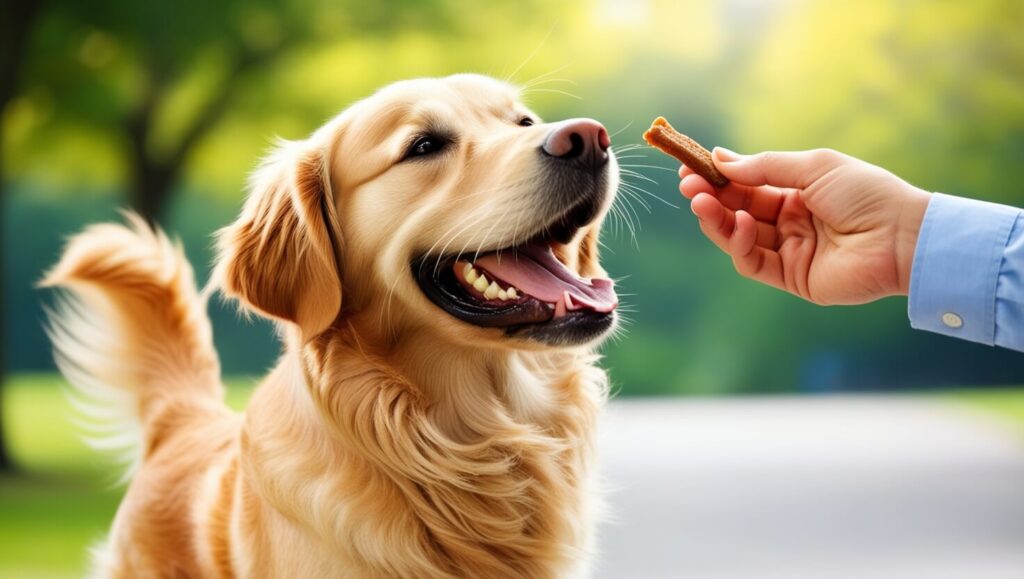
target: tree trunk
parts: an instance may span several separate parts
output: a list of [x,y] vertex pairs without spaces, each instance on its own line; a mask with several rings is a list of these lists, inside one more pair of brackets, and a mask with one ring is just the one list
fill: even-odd
[[273,46],[257,51],[242,51],[225,73],[222,83],[187,126],[180,141],[169,151],[159,154],[148,147],[154,116],[169,89],[166,82],[172,76],[155,65],[150,68],[144,95],[138,107],[126,117],[124,126],[130,148],[128,154],[134,172],[130,200],[134,209],[149,221],[156,223],[163,218],[188,155],[195,147],[223,117],[236,93],[244,73],[271,60],[284,49],[286,43],[280,42]]
[[[7,373],[6,338],[7,330],[6,325],[7,321],[5,299],[5,290],[6,276],[2,275],[5,270],[5,248],[1,234],[0,237],[0,472],[6,472],[14,470],[14,464],[7,447],[6,432],[4,425],[4,389]],[[2,146],[3,126],[0,122],[0,219],[6,212],[6,196],[7,196],[5,175],[3,171],[4,159]],[[0,102],[0,117],[2,119],[6,102]]]
[[[39,11],[40,2],[33,0],[3,0],[0,12],[0,209],[6,203],[7,187],[6,177],[3,172],[4,154],[2,147],[4,128],[2,121],[8,103],[14,95],[25,56],[25,47],[34,21]],[[0,473],[14,470],[15,466],[7,445],[3,416],[4,385],[7,371],[6,342],[6,310],[2,274],[0,277]],[[0,274],[4,271],[4,246],[0,237]]]
[[169,202],[180,171],[180,167],[170,167],[144,158],[135,160],[132,186],[129,194],[131,207],[151,223],[158,224],[165,218]]

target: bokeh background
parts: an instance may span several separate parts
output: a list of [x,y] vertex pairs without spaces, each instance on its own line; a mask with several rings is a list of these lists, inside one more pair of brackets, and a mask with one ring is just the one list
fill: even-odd
[[[66,236],[92,221],[117,219],[119,207],[137,207],[182,239],[202,282],[209,272],[211,233],[232,219],[241,203],[245,178],[274,137],[301,138],[352,102],[397,79],[470,71],[506,77],[527,87],[524,97],[546,120],[589,115],[605,123],[617,147],[635,143],[650,120],[659,114],[707,146],[723,145],[739,151],[832,147],[880,165],[926,189],[1020,205],[1024,199],[1024,4],[1016,0],[815,2],[811,0],[605,0],[464,2],[459,0],[138,2],[122,0],[16,0],[3,4],[0,89],[3,232],[3,461],[0,494],[0,571],[18,576],[76,574],[83,546],[106,527],[119,495],[110,467],[76,443],[41,324],[45,299],[32,285],[55,259]],[[603,349],[619,397],[967,390],[999,386],[985,402],[997,412],[1023,414],[1017,384],[1024,382],[1024,356],[909,330],[904,298],[853,308],[819,308],[740,278],[700,233],[676,188],[675,162],[641,147],[622,161],[641,176],[626,178],[633,188],[620,194],[621,218],[606,229],[604,259],[629,307],[627,332]],[[278,347],[267,324],[242,320],[230,305],[212,305],[216,340],[235,403],[242,405],[249,385],[274,362]]]

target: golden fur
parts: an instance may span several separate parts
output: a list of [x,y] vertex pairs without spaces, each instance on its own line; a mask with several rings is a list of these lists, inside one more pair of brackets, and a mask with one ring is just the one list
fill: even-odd
[[[212,282],[253,311],[278,321],[284,348],[281,359],[256,391],[243,417],[226,409],[205,306],[181,249],[131,215],[128,226],[97,225],[76,236],[42,285],[67,288],[72,296],[56,309],[51,329],[58,360],[69,379],[87,394],[128,400],[124,418],[141,428],[135,472],[105,545],[97,550],[95,574],[104,577],[154,577],[541,578],[585,575],[597,508],[593,467],[594,424],[606,397],[606,378],[591,347],[555,348],[505,337],[500,330],[479,328],[450,317],[428,302],[409,274],[410,260],[419,254],[509,246],[534,223],[543,177],[532,154],[547,128],[515,125],[525,111],[512,88],[482,76],[400,82],[349,108],[304,141],[281,144],[253,177],[251,193],[239,219],[219,234],[220,256]],[[458,130],[463,146],[432,163],[397,163],[407,133],[425,124],[441,122]],[[583,275],[599,275],[596,222],[556,249],[560,259]]]

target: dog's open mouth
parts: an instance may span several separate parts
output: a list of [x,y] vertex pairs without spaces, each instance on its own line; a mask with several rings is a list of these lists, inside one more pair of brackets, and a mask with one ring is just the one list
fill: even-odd
[[[504,328],[509,333],[527,333],[544,341],[575,342],[602,332],[611,326],[618,301],[612,280],[603,278],[583,278],[559,261],[553,250],[553,244],[567,241],[573,237],[579,226],[558,224],[523,244],[485,253],[474,259],[456,256],[437,258],[423,257],[412,265],[421,289],[437,305],[455,317],[478,326]],[[538,335],[540,329],[555,331],[559,336]],[[571,331],[572,336],[565,336],[566,331]]]

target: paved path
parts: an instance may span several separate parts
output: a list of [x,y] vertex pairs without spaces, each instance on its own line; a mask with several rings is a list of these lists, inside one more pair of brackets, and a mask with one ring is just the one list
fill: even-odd
[[602,427],[602,456],[614,522],[602,526],[596,578],[635,579],[687,578],[698,579],[1024,579],[1024,437],[1010,425],[956,405],[905,397],[821,397],[813,398],[766,398],[695,401],[649,400],[613,402]]

